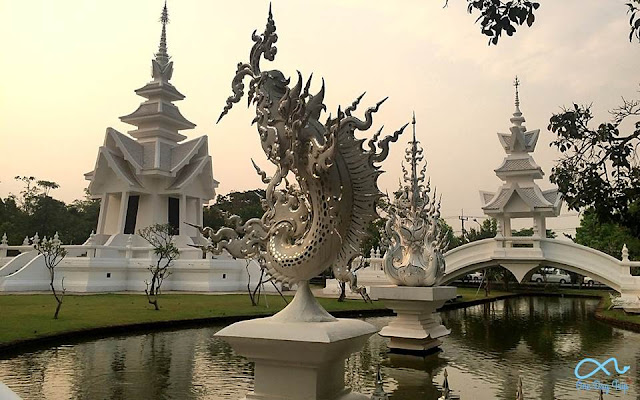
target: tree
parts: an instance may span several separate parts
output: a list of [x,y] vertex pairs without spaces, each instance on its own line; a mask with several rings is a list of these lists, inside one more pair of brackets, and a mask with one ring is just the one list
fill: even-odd
[[628,228],[635,237],[640,237],[640,161],[638,157],[637,150],[640,145],[640,121],[635,121],[633,131],[626,133],[621,132],[621,125],[640,115],[640,101],[636,100],[629,101],[623,98],[623,104],[618,108],[611,111],[612,117],[611,121],[602,123],[595,129],[588,126],[593,117],[589,106],[579,106],[575,103],[572,109],[564,109],[561,113],[552,115],[548,129],[559,136],[551,145],[556,146],[563,155],[551,172],[550,180],[557,185],[570,209],[577,210],[590,207],[601,223],[610,222]]
[[[522,229],[515,231],[517,230],[512,230],[512,236],[519,237],[524,237],[533,236],[534,231],[533,228],[522,228]],[[556,238],[557,236],[555,232],[549,229],[546,229],[546,238]]]
[[266,192],[261,189],[256,189],[243,192],[232,192],[226,195],[219,195],[213,205],[204,208],[203,213],[203,225],[211,228],[217,230],[223,226],[225,222],[225,217],[228,213],[240,216],[243,221],[253,218],[261,218],[265,211],[262,205],[262,200],[266,196]]
[[146,287],[145,291],[149,304],[153,305],[155,310],[159,310],[158,299],[163,281],[171,274],[170,268],[175,260],[179,257],[179,251],[173,242],[174,232],[174,228],[169,224],[155,224],[138,231],[139,235],[152,245],[156,261],[147,268],[151,274],[151,281],[145,281]]
[[33,199],[37,196],[38,192],[37,185],[33,182],[37,179],[32,176],[17,176],[13,179],[24,182],[25,187],[20,193],[21,197],[18,199],[18,203],[21,209],[30,215],[32,209],[32,205]]
[[64,287],[64,277],[62,278],[61,285],[61,292],[57,292],[54,285],[55,275],[55,270],[57,266],[64,258],[67,254],[67,252],[61,245],[57,232],[52,239],[47,239],[46,235],[41,241],[34,240],[34,247],[39,254],[43,257],[45,265],[49,273],[50,281],[50,287],[57,304],[54,315],[54,319],[57,319],[61,308],[66,290]]
[[87,189],[85,189],[85,198],[81,200],[79,199],[66,206],[66,211],[67,217],[73,227],[74,228],[65,233],[64,240],[71,244],[77,244],[84,243],[92,232],[96,229],[99,215],[100,205],[100,199],[91,199]]
[[629,229],[614,223],[608,222],[601,222],[598,218],[597,214],[591,209],[587,209],[583,214],[579,226],[576,230],[575,242],[579,244],[599,250],[616,258],[620,259],[621,255],[621,249],[625,243],[628,247],[631,259],[640,259],[640,239],[634,236]]
[[[266,268],[262,260],[257,260],[260,265],[260,275],[258,281],[252,290],[251,283],[251,274],[249,271],[249,265],[251,261],[247,258],[245,268],[246,269],[248,278],[247,283],[247,289],[250,300],[253,306],[258,306],[260,301],[260,295],[265,283],[271,283],[272,285],[279,294],[286,304],[288,304],[288,300],[284,296],[280,289],[277,286],[272,277],[265,277]],[[268,306],[268,302],[266,305]],[[266,302],[266,295],[265,300]]]
[[[480,22],[482,33],[489,37],[488,45],[496,45],[504,31],[510,37],[516,32],[516,27],[524,25],[531,27],[535,20],[534,12],[541,6],[538,2],[527,0],[513,0],[509,1],[495,0],[467,0],[468,5],[467,10],[470,15],[478,11],[480,15],[475,22]],[[629,22],[630,28],[629,41],[631,41],[636,37],[640,43],[640,0],[629,0],[626,4],[627,8],[627,13],[631,15]],[[449,0],[445,0],[445,8],[448,4]]]
[[457,247],[463,244],[462,236],[456,236],[452,227],[446,223],[445,219],[441,219],[440,222],[441,226],[441,230],[444,234],[447,239],[447,243],[449,243],[448,249],[452,249]]
[[475,227],[470,228],[466,233],[466,241],[471,242],[495,237],[497,233],[497,222],[495,218],[490,218],[484,220],[477,230]]
[[386,218],[379,218],[372,221],[367,226],[365,231],[366,235],[363,240],[361,248],[362,250],[362,255],[367,258],[370,254],[372,249],[376,248],[380,248],[382,240],[381,239],[381,231],[383,230],[386,223]]
[[48,196],[50,191],[50,190],[59,188],[60,186],[56,182],[44,180],[38,180],[37,182],[37,186],[41,188],[44,196]]

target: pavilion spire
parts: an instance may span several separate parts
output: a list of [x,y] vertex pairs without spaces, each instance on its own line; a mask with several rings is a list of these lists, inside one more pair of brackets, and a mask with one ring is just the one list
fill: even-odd
[[[138,127],[139,128],[128,133],[135,138],[149,141],[153,138],[161,137],[169,141],[177,143],[187,138],[178,131],[186,129],[193,129],[195,125],[184,117],[173,102],[186,98],[170,82],[173,71],[173,62],[167,52],[166,26],[169,22],[167,3],[165,0],[160,19],[162,30],[158,51],[151,61],[151,75],[153,80],[141,88],[136,90],[136,94],[147,99],[133,113],[120,117],[121,121]],[[157,155],[155,159],[160,160],[159,155],[163,150],[160,145],[153,148]],[[145,153],[153,151],[147,147]]]
[[168,54],[167,49],[166,30],[166,26],[169,22],[167,4],[165,0],[164,6],[161,14],[160,21],[162,24],[162,28],[160,41],[158,51],[155,56],[156,61],[162,66],[168,64],[170,57]]
[[519,91],[520,81],[516,75],[513,85],[515,88],[515,110],[513,116],[510,120],[516,127],[521,127],[525,120],[521,111],[519,107],[520,107]]
[[521,111],[519,109],[520,102],[519,101],[519,88],[520,82],[517,76],[517,74],[514,81],[515,93],[515,104],[516,110],[517,112]]

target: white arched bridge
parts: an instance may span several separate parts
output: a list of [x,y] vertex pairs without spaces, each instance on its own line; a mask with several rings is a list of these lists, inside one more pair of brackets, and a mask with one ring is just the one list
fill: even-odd
[[627,253],[623,250],[622,261],[600,251],[565,240],[530,237],[499,237],[472,242],[448,251],[445,255],[446,266],[444,282],[449,282],[475,271],[490,267],[501,266],[511,272],[519,282],[531,275],[535,269],[544,266],[554,267],[588,276],[608,286],[624,295],[640,295],[640,277],[632,276],[631,268],[640,268],[640,261],[630,261]]

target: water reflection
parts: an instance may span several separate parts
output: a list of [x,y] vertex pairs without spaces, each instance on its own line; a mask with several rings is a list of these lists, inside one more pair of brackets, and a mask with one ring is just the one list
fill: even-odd
[[[577,390],[573,369],[582,358],[590,357],[602,360],[615,356],[621,364],[633,367],[620,379],[630,378],[628,393],[612,392],[607,398],[638,399],[637,383],[640,359],[640,335],[616,329],[595,320],[593,315],[598,302],[594,300],[546,297],[532,297],[507,300],[443,313],[442,320],[453,332],[443,340],[442,352],[423,358],[387,353],[386,339],[374,334],[361,351],[348,359],[345,380],[349,386],[362,393],[372,393],[377,365],[381,365],[386,392],[392,392],[394,400],[411,399],[436,399],[440,394],[443,372],[446,366],[452,390],[466,400],[514,399],[518,376],[522,377],[527,399],[559,400],[598,399],[597,393]],[[117,337],[55,347],[0,360],[0,379],[25,399],[240,399],[252,386],[253,366],[234,354],[230,347],[212,336],[220,327],[203,328]],[[388,317],[366,319],[380,328],[390,322]]]

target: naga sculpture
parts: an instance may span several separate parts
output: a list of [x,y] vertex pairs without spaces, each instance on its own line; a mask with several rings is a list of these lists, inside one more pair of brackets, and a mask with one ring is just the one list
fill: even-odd
[[405,152],[405,161],[410,164],[411,172],[407,171],[404,162],[402,165],[404,185],[400,182],[400,186],[388,208],[388,219],[385,225],[385,232],[388,249],[383,259],[383,268],[386,275],[392,283],[402,286],[433,286],[439,284],[444,274],[445,264],[443,253],[448,245],[445,234],[441,228],[440,221],[440,199],[436,204],[436,189],[431,197],[430,179],[425,186],[426,161],[418,173],[418,163],[424,159],[423,150],[416,139],[415,132],[415,114],[412,121],[413,129],[413,138]]
[[[377,178],[381,172],[376,164],[384,160],[388,155],[390,142],[395,142],[408,124],[380,141],[381,128],[363,148],[364,139],[354,137],[355,130],[364,131],[372,126],[372,116],[386,99],[365,111],[363,121],[352,115],[364,94],[360,96],[342,112],[339,107],[335,117],[329,116],[324,124],[319,122],[320,114],[327,107],[322,103],[325,91],[324,83],[316,95],[309,94],[311,78],[304,84],[299,71],[297,84],[289,88],[289,80],[278,70],[262,71],[260,67],[261,57],[273,62],[277,51],[274,45],[278,38],[270,8],[265,32],[258,36],[254,30],[249,63],[239,63],[232,84],[233,95],[229,97],[218,121],[244,96],[244,78],[249,77],[248,104],[256,105],[256,123],[262,147],[267,157],[276,167],[275,173],[270,177],[253,162],[254,167],[267,187],[263,201],[264,215],[244,222],[237,216],[229,217],[232,227],[224,227],[216,232],[200,228],[209,241],[207,246],[198,246],[217,255],[225,249],[235,258],[256,258],[275,280],[290,284],[308,280],[332,266],[335,278],[351,283],[354,278],[350,270],[351,261],[361,252],[360,248],[366,226],[377,217],[376,202],[381,194],[377,186]],[[295,179],[295,183],[289,179],[292,175]]]

